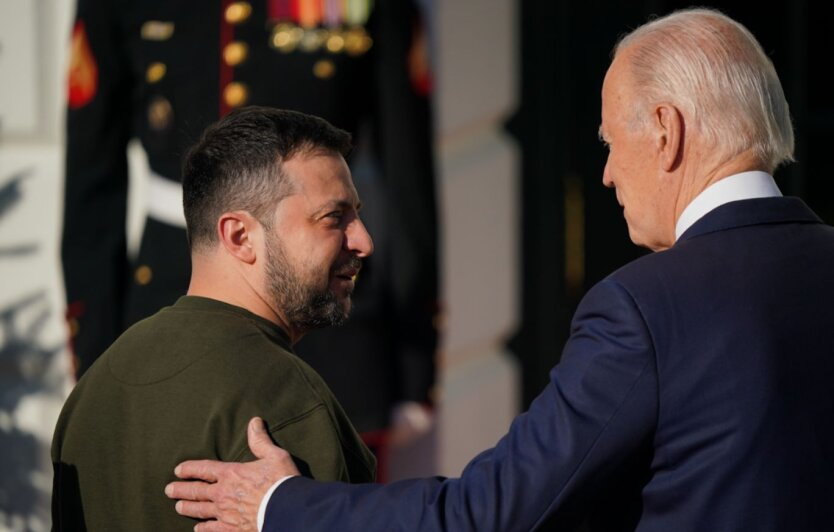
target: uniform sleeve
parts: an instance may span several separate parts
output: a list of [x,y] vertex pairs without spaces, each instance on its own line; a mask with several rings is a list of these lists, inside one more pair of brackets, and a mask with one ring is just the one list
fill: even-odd
[[426,72],[421,72],[419,47],[426,44],[421,38],[421,18],[412,2],[388,1],[378,3],[375,8],[379,17],[379,38],[383,44],[377,48],[378,108],[376,112],[379,148],[392,228],[390,264],[386,269],[391,272],[394,316],[398,344],[396,354],[398,365],[402,401],[428,402],[435,375],[435,353],[438,341],[435,320],[439,307],[438,244],[431,111]]
[[655,357],[651,339],[641,315],[628,293],[617,283],[606,280],[591,290],[579,306],[562,360],[552,371],[548,386],[525,413],[516,418],[508,433],[496,446],[475,458],[457,479],[435,478],[403,481],[383,486],[349,486],[342,484],[323,484],[300,478],[289,479],[276,490],[268,505],[264,530],[423,530],[490,531],[530,530],[543,523],[575,522],[578,512],[590,498],[617,478],[634,457],[650,451],[657,414],[657,382]]
[[114,14],[120,7],[110,0],[79,0],[73,32],[68,94],[65,193],[61,253],[74,352],[79,360],[79,376],[121,332],[125,277],[127,265],[125,227],[127,192],[126,144],[130,135],[131,100],[131,83],[122,30]]

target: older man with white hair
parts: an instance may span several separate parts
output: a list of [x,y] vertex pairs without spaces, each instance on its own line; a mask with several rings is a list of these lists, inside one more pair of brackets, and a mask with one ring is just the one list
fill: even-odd
[[[610,150],[602,183],[615,189],[634,243],[655,250],[612,274],[588,291],[574,317],[570,339],[547,387],[496,446],[475,458],[457,479],[418,479],[379,487],[320,483],[297,476],[285,454],[267,442],[257,422],[250,425],[250,444],[259,460],[249,465],[198,461],[181,463],[176,474],[204,482],[177,482],[166,488],[182,514],[217,519],[197,525],[197,531],[253,527],[259,506],[266,513],[262,530],[494,530],[568,529],[584,520],[589,530],[688,532],[809,531],[834,530],[834,303],[834,233],[800,199],[783,197],[771,176],[779,165],[792,159],[793,137],[787,103],[774,68],[755,38],[742,25],[714,10],[695,9],[677,12],[636,29],[619,43],[603,84],[600,136]],[[269,484],[289,475],[288,479],[268,493]]]

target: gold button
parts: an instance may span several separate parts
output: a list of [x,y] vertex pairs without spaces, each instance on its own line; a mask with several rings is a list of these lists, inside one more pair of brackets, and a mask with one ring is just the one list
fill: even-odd
[[149,65],[146,72],[146,78],[148,83],[153,84],[159,82],[165,75],[167,71],[167,68],[165,64],[160,62],[154,62]]
[[140,32],[142,40],[159,41],[166,41],[172,37],[174,33],[175,25],[173,22],[167,21],[150,20],[143,23]]
[[150,103],[148,109],[148,121],[151,128],[156,131],[160,131],[169,127],[172,121],[173,109],[169,101],[163,97],[155,97]]
[[243,22],[251,15],[252,7],[248,2],[244,2],[233,2],[225,9],[225,20],[231,24],[239,24]]
[[320,60],[315,63],[313,68],[313,72],[315,76],[321,79],[329,79],[334,75],[335,71],[335,66],[332,61],[324,59],[326,60]]
[[228,66],[235,66],[243,62],[246,58],[248,54],[248,47],[246,43],[238,41],[236,41],[225,46],[223,53],[224,60]]
[[328,51],[332,53],[338,53],[342,52],[345,46],[345,40],[341,33],[333,31],[327,41],[326,46]]
[[248,97],[248,90],[244,84],[239,82],[232,82],[225,87],[223,95],[225,103],[230,107],[238,107],[244,104]]
[[150,267],[146,265],[141,265],[136,269],[135,274],[135,280],[137,284],[141,285],[145,285],[149,284],[152,278],[152,271]]

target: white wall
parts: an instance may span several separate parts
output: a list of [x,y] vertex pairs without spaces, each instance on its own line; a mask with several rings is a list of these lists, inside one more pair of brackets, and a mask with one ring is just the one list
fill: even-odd
[[68,42],[69,5],[59,0],[1,0],[0,5],[0,472],[0,530],[50,530],[49,510],[52,476],[49,448],[56,419],[71,382],[63,319],[63,295],[58,263],[58,231],[61,217],[62,167],[62,150],[60,142],[61,100],[65,54],[63,43]]

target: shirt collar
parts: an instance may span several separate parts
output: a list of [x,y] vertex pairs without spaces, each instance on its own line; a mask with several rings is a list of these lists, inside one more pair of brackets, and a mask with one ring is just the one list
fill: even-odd
[[697,221],[712,210],[729,202],[747,199],[783,196],[771,175],[760,171],[749,171],[726,177],[709,186],[697,196],[684,210],[677,221],[675,230],[676,240],[690,227]]

